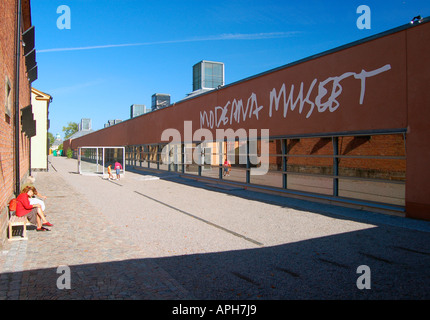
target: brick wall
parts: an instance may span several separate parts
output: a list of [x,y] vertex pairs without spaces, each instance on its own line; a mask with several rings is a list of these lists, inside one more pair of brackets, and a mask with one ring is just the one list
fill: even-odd
[[[269,129],[273,137],[354,132],[380,132],[395,130],[406,134],[406,142],[402,135],[362,137],[342,137],[339,142],[339,155],[398,156],[404,159],[362,159],[340,158],[340,174],[357,176],[405,180],[406,217],[430,220],[430,171],[428,167],[430,160],[430,133],[428,122],[430,115],[430,92],[428,88],[430,73],[425,71],[430,69],[428,54],[430,46],[430,21],[416,25],[405,25],[373,38],[338,48],[232,84],[206,94],[178,102],[173,106],[150,113],[92,133],[63,144],[67,148],[76,149],[80,146],[133,145],[160,143],[164,130],[169,127],[176,130],[184,138],[186,120],[209,130],[215,137],[217,128]],[[387,68],[374,79],[366,79],[373,84],[367,87],[364,102],[359,102],[360,88],[352,78],[342,81],[342,96],[337,97],[340,108],[336,107],[334,112],[326,107],[316,112],[314,105],[317,93],[311,90],[307,93],[310,100],[302,95],[287,95],[290,85],[308,84],[317,79],[322,83],[353,70],[374,70]],[[211,123],[210,117],[216,118],[217,106],[226,106],[229,115],[244,109],[232,108],[234,102],[258,97],[258,106],[265,106],[263,110],[272,109],[273,102],[274,117],[271,112],[261,112],[253,118],[252,108],[248,118],[229,116],[230,124],[220,121],[228,119],[223,116],[218,121],[220,125]],[[333,155],[331,143],[323,139],[307,140],[289,141],[290,154]],[[304,167],[308,170],[332,170],[332,157],[308,158],[289,157],[290,169]],[[309,117],[300,111],[302,103],[307,107],[312,104],[313,113]],[[281,157],[275,156],[271,161],[272,166],[279,166]],[[270,94],[271,99],[264,104],[262,99]],[[332,88],[341,89],[333,81]],[[274,154],[281,154],[277,149]]]
[[[291,156],[287,158],[287,170],[295,172],[322,174],[333,174],[333,146],[331,138],[301,138],[299,139],[287,139],[287,154]],[[367,156],[406,157],[405,142],[402,134],[393,134],[389,135],[359,136],[338,137],[338,153],[342,156],[354,156],[365,157]],[[339,158],[339,174],[342,176],[349,176],[398,180],[404,180],[406,171],[406,159],[349,158]],[[281,156],[282,152],[281,140],[274,140],[269,144],[270,162],[270,170],[282,170],[282,160]]]
[[[2,0],[0,3],[0,106],[0,248],[6,239],[6,230],[8,218],[8,212],[7,205],[9,200],[14,197],[15,183],[15,89],[15,58],[16,0]],[[31,87],[27,80],[24,56],[21,55],[20,67],[19,103],[20,109],[25,107],[31,103]],[[29,173],[30,145],[30,140],[24,133],[20,133],[20,178],[21,182],[25,180]],[[29,2],[23,0],[23,8],[25,5],[28,10],[23,10],[23,30],[31,25],[29,6]],[[7,86],[10,86],[9,99],[8,94]],[[8,104],[10,108],[9,112],[5,109]]]

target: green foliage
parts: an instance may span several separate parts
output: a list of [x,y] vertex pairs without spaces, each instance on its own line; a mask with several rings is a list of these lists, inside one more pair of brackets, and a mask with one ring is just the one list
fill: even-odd
[[48,135],[48,148],[51,147],[55,140],[55,138],[53,134],[49,132],[48,131],[47,137]]
[[62,132],[63,131],[65,135],[64,140],[69,139],[68,138],[79,130],[79,126],[78,123],[72,122],[68,122],[68,126],[63,126]]

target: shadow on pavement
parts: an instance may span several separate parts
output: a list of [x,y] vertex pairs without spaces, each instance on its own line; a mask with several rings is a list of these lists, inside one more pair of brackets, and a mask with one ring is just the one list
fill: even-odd
[[[14,297],[1,297],[21,299],[162,299],[235,300],[322,299],[430,299],[430,273],[430,253],[428,246],[430,235],[425,233],[412,235],[412,231],[404,232],[400,238],[390,229],[378,227],[368,229],[265,248],[164,257],[158,258],[136,259],[70,266],[70,289],[58,289],[57,284],[65,273],[57,272],[56,268],[39,269],[13,273],[1,273],[2,289],[13,293],[12,286],[20,282]],[[358,289],[357,282],[362,274],[356,270],[361,264],[370,268],[369,279],[370,289]],[[160,274],[166,276],[160,279]]]

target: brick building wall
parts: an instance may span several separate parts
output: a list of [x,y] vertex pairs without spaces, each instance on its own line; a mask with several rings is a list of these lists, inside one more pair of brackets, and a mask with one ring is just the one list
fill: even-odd
[[[187,129],[186,122],[198,128],[207,129],[215,138],[217,129],[251,129],[262,130],[270,128],[270,137],[341,136],[338,143],[340,159],[339,175],[388,179],[404,181],[406,217],[430,220],[430,171],[427,166],[430,161],[430,133],[428,122],[430,115],[430,92],[428,88],[430,73],[422,71],[430,69],[430,60],[427,55],[430,48],[430,19],[426,18],[421,24],[408,24],[388,31],[281,67],[225,86],[218,90],[178,102],[170,107],[152,112],[94,132],[85,136],[63,142],[64,150],[70,149],[75,150],[81,146],[135,146],[163,143],[162,135],[167,128],[186,141]],[[308,170],[333,170],[333,147],[329,138],[302,138],[288,140],[290,155],[299,154],[309,155],[313,157],[288,157],[290,169],[304,168]],[[270,153],[279,155],[271,159],[272,169],[282,160],[282,152],[277,145]],[[342,78],[344,74],[354,74],[354,77]],[[326,85],[331,86],[325,90],[319,90]],[[374,156],[366,158],[346,156]],[[314,157],[325,154],[328,157]],[[306,88],[301,92],[296,88]],[[346,133],[351,137],[343,137]],[[386,159],[378,159],[382,155]],[[369,134],[370,138],[362,135]]]
[[[8,216],[7,204],[15,195],[15,116],[15,68],[16,54],[15,50],[16,42],[16,0],[2,0],[0,3],[0,108],[0,248],[6,239]],[[20,123],[19,151],[20,162],[19,175],[21,182],[25,180],[29,172],[30,148],[30,140],[21,130],[21,125]],[[24,55],[21,54],[20,61],[19,104],[20,110],[31,103],[31,87],[27,79]],[[22,32],[31,26],[30,5],[28,0],[22,2]],[[24,51],[21,46],[21,53]]]
[[[339,158],[339,175],[344,176],[348,176],[394,180],[404,180],[406,173],[406,160],[401,158],[406,156],[405,143],[404,138],[402,134],[392,134],[390,135],[356,136],[347,136],[338,138],[338,154],[341,156],[348,156],[348,158]],[[287,158],[287,171],[321,174],[333,174],[333,144],[331,138],[302,138],[298,139],[287,139],[287,154],[291,156]],[[282,152],[281,140],[276,140],[271,142],[269,146],[270,160],[270,170],[281,170],[282,166],[282,160],[280,156]],[[376,157],[387,157],[378,159]]]

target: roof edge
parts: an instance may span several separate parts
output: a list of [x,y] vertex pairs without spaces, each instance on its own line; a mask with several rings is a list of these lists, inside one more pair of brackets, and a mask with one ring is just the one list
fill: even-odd
[[204,92],[178,101],[173,104],[179,104],[185,100],[189,100],[208,94],[213,93],[213,91],[222,89],[266,75],[292,66],[296,65],[321,57],[337,52],[377,39],[399,32],[425,24],[430,22],[430,17],[420,18],[419,22],[412,23],[410,22],[406,24],[378,33],[374,35],[345,44],[322,52],[309,56],[275,68],[253,75],[231,83],[223,85],[221,88],[216,88],[209,92]]

